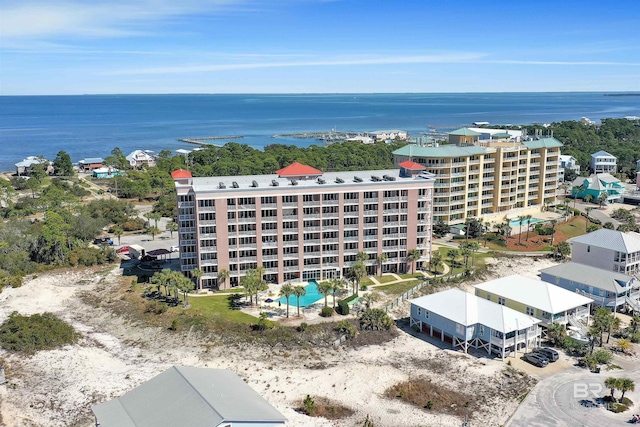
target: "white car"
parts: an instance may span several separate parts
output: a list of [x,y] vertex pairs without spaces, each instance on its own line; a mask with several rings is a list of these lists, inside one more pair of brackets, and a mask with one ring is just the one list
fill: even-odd
[[171,246],[170,248],[170,252],[179,252],[179,246]]

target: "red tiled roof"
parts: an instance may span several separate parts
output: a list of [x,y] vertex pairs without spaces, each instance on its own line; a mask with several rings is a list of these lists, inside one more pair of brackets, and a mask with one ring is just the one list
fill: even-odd
[[275,173],[281,177],[296,176],[307,176],[322,175],[323,172],[319,170],[309,166],[302,164],[298,162],[295,162],[285,167],[275,172]]
[[425,166],[415,162],[411,161],[405,161],[398,164],[399,167],[410,170],[425,170],[426,168]]
[[171,174],[172,178],[175,179],[192,178],[192,174],[188,171],[183,169],[178,169],[180,170],[173,171]]

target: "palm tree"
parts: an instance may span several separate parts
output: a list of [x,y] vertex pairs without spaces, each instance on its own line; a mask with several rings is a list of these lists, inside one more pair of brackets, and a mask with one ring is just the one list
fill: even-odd
[[527,230],[526,241],[528,241],[530,229],[531,219],[532,219],[532,215],[528,214],[530,215],[526,215],[525,219],[527,220]]
[[119,247],[121,244],[121,236],[122,236],[124,232],[122,228],[120,227],[115,227],[113,230],[113,234],[117,237]]
[[324,296],[325,302],[325,307],[327,307],[328,303],[327,299],[332,290],[332,284],[328,281],[319,282],[317,287],[319,293]]
[[195,286],[193,282],[179,272],[175,271],[173,272],[176,276],[175,281],[175,285],[176,289],[183,292],[183,297],[184,301],[183,305],[186,309],[188,306],[188,292],[193,290]]
[[168,222],[165,229],[170,232],[170,237],[173,238],[172,233],[178,231],[178,224],[174,222]]
[[287,319],[289,316],[289,299],[290,297],[294,292],[293,286],[289,283],[288,282],[281,286],[279,295],[285,297],[287,306],[286,315]]
[[196,269],[191,270],[191,276],[195,279],[196,283],[196,288],[198,289],[202,289],[200,279],[204,273],[203,272],[203,271],[198,268],[194,268]]
[[597,202],[598,203],[600,208],[602,208],[605,202],[607,201],[608,197],[608,193],[605,191],[598,195]]
[[607,344],[609,343],[612,332],[615,331],[619,330],[621,325],[621,320],[617,316],[616,318],[614,314],[613,317],[610,322],[609,324],[608,333]]
[[589,194],[584,197],[584,202],[586,203],[590,203],[593,199],[594,197],[591,195]]
[[450,249],[449,251],[448,249],[447,255],[450,259],[451,270],[452,272],[455,264],[455,260],[459,255],[459,253],[457,249]]
[[165,295],[168,295],[168,287],[171,280],[170,274],[172,270],[164,269],[159,272],[154,273],[150,281],[153,284],[157,285],[159,291],[161,286],[165,288]]
[[[224,284],[227,278],[229,278],[229,271],[225,269],[221,269],[218,273],[218,280],[222,282]],[[218,282],[218,289],[220,289],[220,285]]]
[[420,259],[422,255],[420,250],[416,249],[411,249],[410,251],[409,249],[407,256],[407,260],[412,263],[412,274],[415,274],[415,266],[416,262]]
[[366,277],[367,274],[365,264],[361,261],[356,261],[348,271],[349,278],[353,283],[355,288],[354,292],[358,297],[359,293],[359,288],[360,282],[362,278]]
[[147,217],[154,220],[155,227],[158,227],[158,222],[161,218],[162,217],[160,213],[154,212],[150,213]]
[[555,233],[555,227],[557,223],[557,220],[550,220],[551,227],[552,231],[551,236],[551,240],[550,245],[553,246],[554,237]]
[[590,207],[586,207],[585,209],[586,217],[585,215],[586,220],[585,229],[586,233],[588,231],[588,227],[590,220],[590,215],[589,217],[590,211],[594,208]]
[[296,298],[297,308],[297,316],[300,317],[300,299],[301,297],[306,295],[306,291],[304,287],[299,285],[293,287],[293,294]]
[[521,242],[522,226],[527,216],[521,215],[519,217],[518,215],[519,225],[519,235],[518,244],[522,243]]
[[622,378],[620,379],[619,380],[618,389],[622,391],[621,399],[619,400],[623,401],[624,400],[624,396],[627,391],[634,391],[635,389],[635,385],[634,381],[628,378]]
[[147,234],[151,235],[153,240],[155,240],[155,235],[157,235],[161,233],[161,231],[158,227],[152,226],[151,226],[146,229],[146,234]]
[[548,325],[547,331],[547,335],[549,340],[556,345],[557,345],[563,342],[566,335],[566,325],[554,322]]
[[335,310],[336,304],[336,294],[340,292],[344,289],[345,285],[345,284],[342,279],[335,278],[330,280],[331,286],[332,284],[333,305],[334,310]]
[[361,251],[357,253],[356,257],[356,261],[364,262],[365,261],[369,259],[369,255],[366,253],[362,251]]
[[473,267],[475,263],[474,264],[475,257],[475,253],[480,250],[480,245],[476,242],[472,242],[469,244],[469,248],[471,252],[472,267]]
[[608,377],[610,378],[605,379],[604,384],[605,387],[610,389],[610,394],[612,403],[613,402],[615,402],[614,393],[615,390],[618,389],[620,379],[612,377]]
[[437,274],[439,268],[442,264],[442,254],[438,251],[434,252],[436,253],[432,253],[429,263],[431,269]]
[[382,267],[384,263],[388,261],[389,257],[386,253],[382,252],[384,253],[380,253],[377,258],[377,262],[380,268],[380,277],[382,274]]

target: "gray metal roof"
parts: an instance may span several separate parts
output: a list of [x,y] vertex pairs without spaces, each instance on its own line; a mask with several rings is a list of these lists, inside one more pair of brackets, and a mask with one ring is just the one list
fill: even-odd
[[640,234],[635,232],[623,232],[615,230],[605,229],[603,228],[582,236],[575,237],[569,240],[572,243],[579,243],[589,245],[596,247],[603,248],[628,254],[636,252],[640,252]]
[[603,150],[601,150],[597,152],[592,154],[591,155],[592,158],[599,157],[616,157]]
[[611,292],[620,293],[629,289],[629,287],[623,287],[622,284],[632,283],[632,287],[636,283],[634,278],[624,274],[577,263],[573,262],[568,262],[559,265],[540,270],[540,272],[596,288],[605,290]]
[[174,366],[116,399],[92,406],[93,411],[101,427],[170,427],[179,426],[202,427],[214,427],[224,423],[234,422],[284,424],[287,419],[231,370]]

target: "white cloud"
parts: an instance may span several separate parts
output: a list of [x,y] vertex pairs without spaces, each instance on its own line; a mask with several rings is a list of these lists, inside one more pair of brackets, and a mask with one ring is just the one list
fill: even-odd
[[89,3],[75,0],[49,2],[7,1],[0,2],[0,33],[4,40],[19,39],[43,39],[62,36],[106,37],[121,37],[147,33],[149,25],[172,17],[201,12],[216,13],[234,10],[244,4],[246,0],[115,0],[111,1],[94,0]]
[[194,73],[249,69],[295,67],[324,66],[382,65],[389,64],[452,63],[459,63],[479,60],[486,55],[479,53],[454,53],[450,54],[397,56],[377,56],[371,57],[355,56],[327,59],[300,61],[278,62],[239,63],[221,64],[207,64],[184,66],[174,66],[121,70],[117,70],[104,73],[111,75],[170,74],[189,73]]

